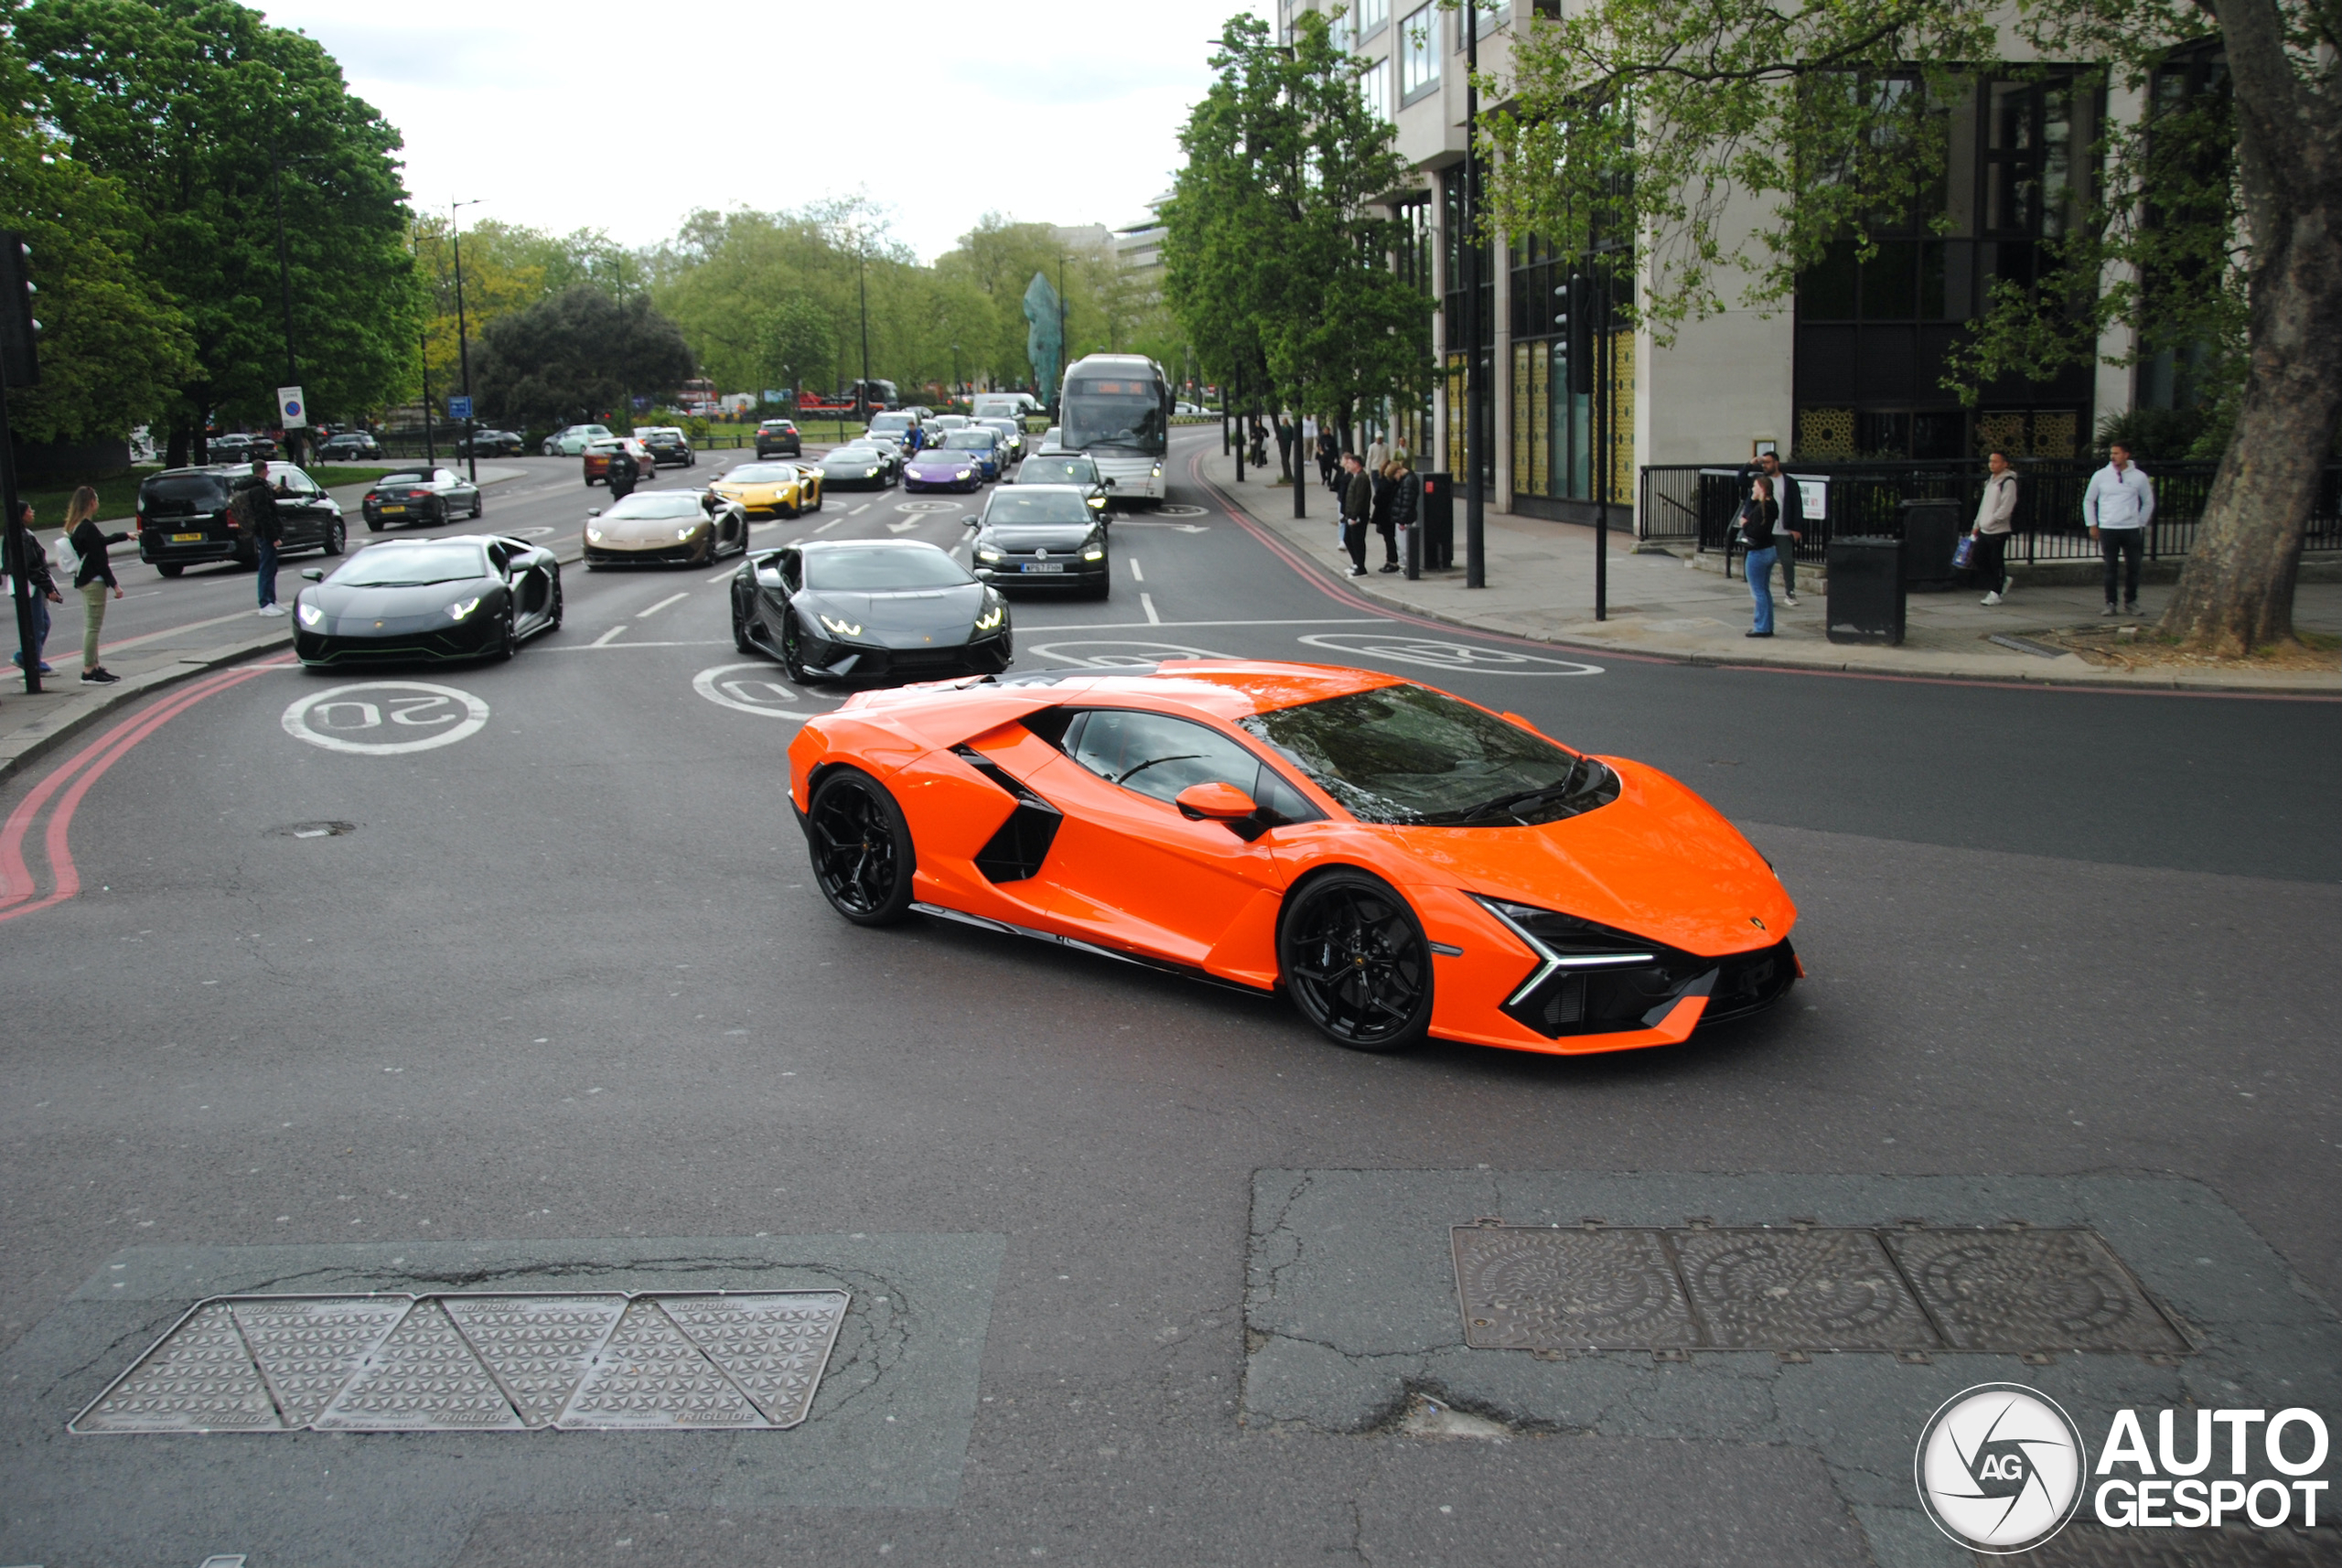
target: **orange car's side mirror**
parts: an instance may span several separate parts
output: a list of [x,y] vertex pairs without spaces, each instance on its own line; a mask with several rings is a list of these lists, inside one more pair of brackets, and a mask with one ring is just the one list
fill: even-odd
[[1209,820],[1226,822],[1239,822],[1254,815],[1257,810],[1255,802],[1241,789],[1222,781],[1211,781],[1192,786],[1179,793],[1174,801],[1182,815],[1192,821]]

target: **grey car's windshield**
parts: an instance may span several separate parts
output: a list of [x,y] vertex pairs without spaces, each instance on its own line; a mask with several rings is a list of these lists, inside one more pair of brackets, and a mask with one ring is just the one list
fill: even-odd
[[1036,456],[1027,458],[1020,467],[1016,478],[1018,484],[1067,484],[1095,485],[1099,478],[1094,463],[1086,457]]
[[1246,717],[1240,725],[1270,745],[1364,822],[1454,826],[1509,826],[1555,821],[1615,800],[1618,783],[1609,768],[1461,700],[1418,685],[1398,684]]
[[484,551],[477,544],[449,542],[411,546],[402,545],[370,548],[334,573],[328,582],[338,586],[415,586],[489,576]]
[[704,510],[696,492],[638,492],[623,499],[604,514],[606,519],[616,520],[633,518],[667,519],[702,516]]
[[1085,497],[1073,491],[1043,491],[1026,492],[1010,489],[995,492],[983,516],[987,526],[1011,526],[1038,524],[1089,523],[1091,514]]
[[811,590],[876,592],[965,585],[975,580],[948,554],[932,548],[879,548],[809,550],[805,556],[806,584]]

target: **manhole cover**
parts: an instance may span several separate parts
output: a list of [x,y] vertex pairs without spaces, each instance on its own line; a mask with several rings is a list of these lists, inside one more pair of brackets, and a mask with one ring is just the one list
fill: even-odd
[[1453,1254],[1470,1347],[1566,1349],[1976,1352],[2030,1354],[2084,1351],[2175,1355],[2192,1348],[2099,1236],[2084,1230],[1787,1228],[1545,1228],[1476,1225],[1453,1228]]
[[221,1296],[199,1304],[68,1426],[75,1434],[291,1431],[768,1430],[792,1428],[806,1418],[850,1297],[839,1292]]
[[268,829],[265,835],[299,839],[310,839],[346,835],[356,831],[358,824],[342,821],[318,821],[285,824]]

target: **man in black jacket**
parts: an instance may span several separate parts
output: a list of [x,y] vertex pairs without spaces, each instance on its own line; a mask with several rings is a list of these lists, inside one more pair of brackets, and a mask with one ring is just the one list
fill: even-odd
[[287,613],[276,601],[277,550],[282,538],[282,523],[276,507],[277,489],[269,483],[266,461],[256,459],[252,466],[252,476],[241,488],[245,525],[253,542],[257,581],[258,616],[281,617]]
[[1368,574],[1365,566],[1367,532],[1373,505],[1373,486],[1364,472],[1362,462],[1355,454],[1345,452],[1340,456],[1340,470],[1343,477],[1340,486],[1343,541],[1352,563],[1348,575],[1362,576]]
[[20,637],[20,647],[11,660],[20,670],[28,652],[37,660],[39,674],[54,672],[45,658],[45,644],[51,624],[48,605],[63,602],[51,575],[46,550],[31,531],[35,510],[30,502],[20,502],[17,517],[10,519],[0,544],[0,571],[14,585],[20,578],[31,587],[27,596],[30,626],[20,626],[20,633],[29,633],[28,639]]
[[1770,479],[1773,495],[1778,508],[1776,533],[1786,536],[1789,543],[1778,545],[1783,587],[1782,601],[1791,608],[1799,606],[1795,589],[1795,550],[1804,532],[1801,506],[1801,486],[1793,478],[1786,474],[1777,455],[1768,451],[1758,456],[1754,473],[1743,475],[1744,490],[1758,473]]

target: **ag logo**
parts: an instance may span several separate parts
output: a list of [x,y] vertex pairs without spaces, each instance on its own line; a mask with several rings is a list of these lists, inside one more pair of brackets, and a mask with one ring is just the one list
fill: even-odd
[[2045,1542],[2068,1522],[2079,1501],[2087,1458],[2079,1431],[2058,1405],[2036,1391],[2017,1384],[1993,1383],[1969,1388],[1941,1406],[1928,1422],[1918,1444],[1914,1471],[1920,1498],[1932,1521],[1953,1541],[1980,1553],[1994,1555],[2025,1552]]

